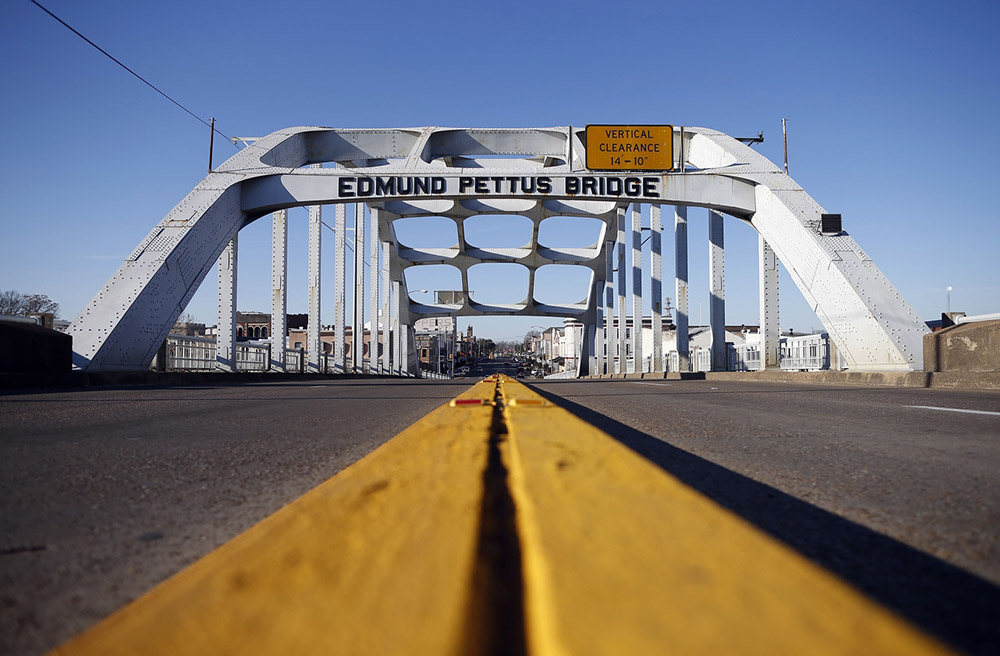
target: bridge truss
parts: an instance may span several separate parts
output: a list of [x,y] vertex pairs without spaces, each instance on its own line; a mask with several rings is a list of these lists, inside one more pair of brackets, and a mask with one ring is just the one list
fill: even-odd
[[[758,232],[762,367],[778,366],[778,260],[818,316],[849,369],[857,370],[909,370],[922,368],[922,337],[928,329],[875,264],[845,231],[822,230],[823,208],[773,163],[730,136],[704,128],[677,128],[674,132],[675,173],[599,172],[586,169],[586,131],[570,127],[515,129],[343,129],[300,127],[277,131],[249,145],[206,178],[157,224],[71,325],[75,367],[91,371],[147,369],[168,333],[214,264],[219,266],[219,328],[216,357],[220,369],[233,369],[236,349],[236,274],[239,230],[272,213],[272,334],[285,335],[288,207],[309,206],[309,369],[320,368],[320,243],[322,206],[335,206],[335,359],[337,371],[378,371],[405,374],[414,370],[412,323],[423,315],[522,315],[574,317],[584,326],[579,343],[584,371],[603,373],[627,364],[611,354],[631,352],[635,363],[642,363],[642,330],[633,330],[626,349],[625,334],[612,326],[626,326],[626,276],[632,275],[633,326],[642,326],[643,295],[650,293],[654,336],[661,330],[661,238],[664,206],[674,211],[677,347],[683,369],[687,362],[687,207],[708,207],[711,254],[713,363],[724,363],[724,215],[749,223]],[[468,270],[480,263],[515,263],[528,269],[528,290],[523,302],[503,305],[480,302],[469,289]],[[466,241],[463,220],[478,215],[520,215],[532,220],[532,240],[519,248],[481,248]],[[533,285],[538,268],[553,264],[579,266],[591,270],[587,296],[578,303],[555,305],[536,301]],[[448,304],[423,304],[410,298],[403,273],[410,266],[447,264],[459,270],[463,287]],[[600,220],[602,228],[596,243],[584,248],[556,248],[538,243],[539,223],[556,215]],[[415,248],[396,239],[395,220],[441,216],[455,221],[459,242],[450,248]],[[355,215],[355,271],[372,271],[367,291],[363,275],[356,282],[349,323],[346,304],[346,212]],[[373,345],[382,330],[383,356],[363,359],[363,338],[346,348],[345,325],[360,327],[370,323]],[[652,253],[648,266],[641,262],[640,205],[650,204]],[[660,339],[653,339],[652,367],[662,369]],[[285,364],[279,348],[272,367],[281,371]],[[631,249],[631,272],[625,269],[627,247]]]

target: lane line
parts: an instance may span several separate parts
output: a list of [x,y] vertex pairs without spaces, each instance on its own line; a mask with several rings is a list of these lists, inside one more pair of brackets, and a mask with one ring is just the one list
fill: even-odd
[[85,632],[56,649],[53,654],[251,654],[475,654],[469,646],[483,641],[476,633],[470,590],[478,563],[483,484],[494,412],[495,383],[483,382],[458,397],[487,399],[489,403],[439,407],[378,449]]
[[514,381],[504,381],[502,388],[510,458],[508,466],[522,543],[528,652],[534,654],[760,654],[949,654],[946,648],[804,557],[660,469],[603,432]]
[[906,408],[921,409],[962,413],[986,415],[993,416],[1000,416],[1000,412],[987,411],[953,408],[916,405],[907,405]]
[[643,382],[639,381],[627,381],[633,384],[647,385],[658,386],[672,386],[672,384],[666,383]]

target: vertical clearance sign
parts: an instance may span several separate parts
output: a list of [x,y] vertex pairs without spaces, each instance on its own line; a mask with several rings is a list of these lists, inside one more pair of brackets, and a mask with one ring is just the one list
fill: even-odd
[[586,125],[587,144],[586,157],[586,167],[591,170],[661,171],[673,171],[673,127],[669,125]]

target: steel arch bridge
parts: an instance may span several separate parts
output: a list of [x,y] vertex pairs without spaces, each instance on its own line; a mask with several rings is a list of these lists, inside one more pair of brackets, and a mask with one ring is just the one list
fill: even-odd
[[[678,335],[687,333],[687,207],[708,207],[712,245],[712,326],[724,335],[722,214],[747,222],[759,233],[762,363],[777,366],[778,322],[777,260],[783,263],[851,370],[921,370],[925,325],[869,257],[846,232],[824,232],[820,224],[824,209],[774,164],[733,137],[705,128],[673,128],[673,172],[596,171],[586,168],[587,134],[583,128],[471,129],[457,128],[345,129],[298,127],[278,131],[254,142],[212,172],[154,227],[70,326],[76,368],[94,371],[145,369],[213,265],[219,262],[219,309],[218,362],[223,369],[233,366],[236,339],[235,328],[237,234],[246,225],[273,212],[273,334],[284,334],[287,258],[287,207],[310,207],[310,352],[319,353],[320,207],[336,205],[336,292],[337,362],[348,369],[361,366],[360,340],[344,355],[345,217],[350,205],[356,216],[356,264],[373,266],[369,294],[356,290],[353,326],[371,322],[373,338],[380,325],[397,361],[386,369],[405,372],[413,348],[405,328],[422,315],[520,315],[575,316],[584,326],[582,360],[592,373],[610,371],[612,357],[603,355],[616,339],[624,354],[624,333],[612,335],[615,286],[619,326],[625,325],[627,219],[631,205],[633,313],[640,322],[643,291],[651,293],[654,329],[660,325],[660,240],[662,206],[674,207]],[[468,269],[478,263],[517,263],[528,269],[528,294],[521,303],[497,305],[477,301],[468,288]],[[462,220],[473,215],[522,215],[532,221],[532,241],[519,248],[483,248],[467,243]],[[549,264],[568,264],[591,269],[587,298],[576,304],[555,305],[537,302],[533,290],[536,270]],[[427,264],[447,264],[458,268],[463,288],[451,304],[419,304],[407,294],[403,270]],[[601,221],[600,239],[587,248],[555,248],[538,243],[539,223],[551,216],[587,217]],[[393,224],[397,219],[434,216],[455,220],[459,242],[450,248],[415,248],[397,240]],[[653,253],[650,267],[641,264],[639,213],[642,203],[652,206]],[[642,340],[632,335],[636,363],[641,359]],[[661,363],[659,340],[653,339],[654,362]]]

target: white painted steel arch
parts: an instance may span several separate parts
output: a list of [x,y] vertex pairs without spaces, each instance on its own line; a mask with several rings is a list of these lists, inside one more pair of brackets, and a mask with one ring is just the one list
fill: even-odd
[[[516,249],[475,249],[461,238],[454,249],[416,249],[397,243],[391,256],[390,277],[401,282],[403,268],[424,263],[448,263],[460,269],[468,293],[467,268],[481,262],[519,262],[533,272],[544,264],[571,263],[588,267],[599,276],[605,269],[604,239],[614,239],[610,230],[590,249],[547,249],[536,244],[538,223],[547,216],[586,216],[601,219],[607,227],[629,202],[706,207],[748,221],[768,241],[819,318],[852,370],[905,370],[922,368],[922,339],[926,326],[861,248],[845,233],[824,236],[818,228],[823,209],[775,165],[739,141],[715,130],[692,128],[674,132],[674,154],[682,153],[687,171],[662,174],[592,172],[585,168],[585,130],[566,127],[531,129],[342,129],[299,127],[278,131],[250,145],[209,175],[155,226],[71,325],[76,367],[91,370],[134,370],[147,368],[172,326],[222,252],[242,227],[264,215],[286,207],[361,202],[379,210],[380,239],[395,242],[390,221],[403,216],[444,216],[457,220],[476,214],[520,214],[533,220],[533,242]],[[407,324],[412,313],[574,315],[588,323],[595,317],[594,289],[581,305],[549,306],[535,302],[530,292],[523,303],[499,306],[481,304],[467,294],[464,303],[440,307],[401,302],[400,317]],[[579,190],[583,178],[593,180],[594,190]],[[328,168],[302,167],[327,162]]]

